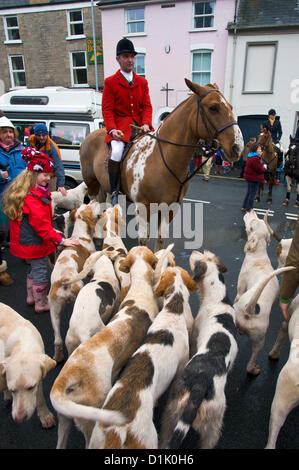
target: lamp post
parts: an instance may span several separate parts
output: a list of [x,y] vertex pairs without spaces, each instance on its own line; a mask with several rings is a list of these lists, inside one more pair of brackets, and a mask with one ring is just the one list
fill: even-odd
[[94,10],[94,2],[95,1],[91,0],[91,7],[92,25],[93,34],[94,52],[94,56],[95,74],[95,81],[96,91],[98,91],[98,79],[97,60],[96,41],[95,29]]

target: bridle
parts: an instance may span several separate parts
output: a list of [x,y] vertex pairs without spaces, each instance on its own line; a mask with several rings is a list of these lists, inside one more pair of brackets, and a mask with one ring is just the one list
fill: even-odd
[[[209,93],[214,92],[221,93],[219,89],[212,89],[208,90],[201,96],[196,95],[197,101],[196,128],[198,130],[199,116],[200,116],[210,139],[211,143],[205,144],[199,143],[202,139],[200,137],[195,145],[189,144],[182,144],[169,141],[158,136],[159,128],[155,135],[148,132],[142,132],[152,138],[157,140],[162,160],[165,166],[178,182],[180,186],[176,202],[178,202],[180,198],[183,187],[202,167],[212,156],[214,151],[219,150],[222,154],[224,151],[223,147],[217,139],[218,135],[226,129],[234,125],[238,125],[237,121],[231,121],[218,128],[217,129],[207,115],[202,105],[202,101]],[[168,165],[164,156],[161,144],[161,142],[176,146],[197,149],[202,149],[203,145],[208,149],[210,154],[204,162],[182,181],[177,176]],[[208,124],[214,129],[214,136],[208,126]]]

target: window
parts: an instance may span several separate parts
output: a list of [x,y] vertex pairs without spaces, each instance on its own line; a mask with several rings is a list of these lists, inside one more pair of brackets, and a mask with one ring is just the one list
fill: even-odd
[[71,59],[72,79],[72,83],[74,86],[79,85],[84,85],[88,84],[87,76],[86,53],[85,51],[78,51],[74,52],[71,52]]
[[12,87],[19,87],[26,86],[25,68],[24,63],[24,57],[21,55],[12,55],[10,56],[9,57],[9,65],[11,80]]
[[194,28],[198,29],[199,28],[209,28],[214,26],[214,8],[215,2],[194,2]]
[[[273,93],[274,80],[277,49],[277,42],[251,42],[246,44],[246,51],[243,82],[243,93]],[[262,70],[262,73],[257,73],[257,70]]]
[[21,105],[47,105],[49,101],[49,100],[48,96],[14,96],[10,98],[10,104]]
[[18,22],[17,16],[7,16],[9,17],[4,17],[5,30],[6,38],[7,41],[11,41],[20,40],[20,38]]
[[209,51],[197,51],[192,53],[192,81],[202,86],[203,86],[210,82],[211,76],[211,65],[212,53]]
[[57,145],[62,148],[75,147],[79,148],[81,144],[89,132],[89,125],[85,124],[52,122],[50,124],[50,136]]
[[34,127],[37,122],[39,123],[42,122],[45,124],[47,123],[41,120],[37,121],[38,122],[31,121],[20,121],[12,120],[13,124],[15,125],[17,129],[19,134],[18,137],[19,141],[24,144],[28,139],[34,132],[33,131]]
[[127,33],[143,33],[145,30],[144,12],[144,8],[140,8],[136,9],[130,9],[126,10]]
[[69,36],[74,36],[83,35],[84,33],[83,17],[82,10],[73,10],[68,12],[68,32]]
[[145,77],[145,55],[143,54],[137,54],[135,57],[135,61],[134,70],[137,74],[143,77]]

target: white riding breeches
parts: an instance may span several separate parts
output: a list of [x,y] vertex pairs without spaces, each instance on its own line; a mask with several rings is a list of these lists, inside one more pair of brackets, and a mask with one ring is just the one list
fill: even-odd
[[123,152],[125,145],[126,144],[122,141],[112,140],[111,143],[112,152],[111,155],[111,160],[118,162],[120,162],[122,157]]

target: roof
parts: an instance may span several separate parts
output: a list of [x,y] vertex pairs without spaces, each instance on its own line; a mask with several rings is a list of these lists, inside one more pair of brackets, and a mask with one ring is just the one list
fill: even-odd
[[[237,29],[247,29],[273,27],[299,26],[299,0],[240,0],[237,15],[236,23]],[[233,29],[235,23],[229,23],[228,29]]]
[[12,8],[28,6],[28,7],[43,6],[50,4],[56,4],[73,3],[78,2],[83,0],[39,0],[41,1],[35,0],[37,1],[32,2],[32,0],[0,0],[0,9],[8,8]]

